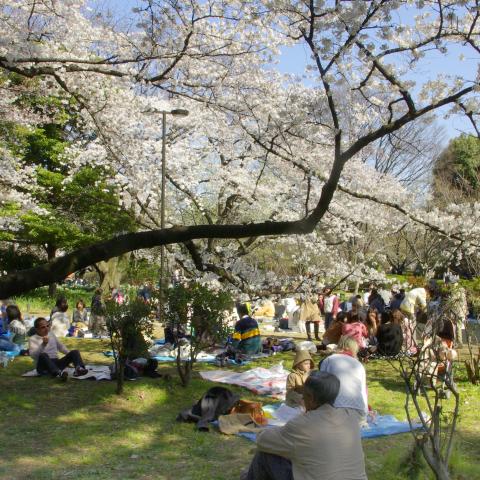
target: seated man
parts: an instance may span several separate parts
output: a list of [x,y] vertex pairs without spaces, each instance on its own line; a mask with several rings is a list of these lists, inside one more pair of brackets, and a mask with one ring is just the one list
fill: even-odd
[[[33,324],[37,333],[29,338],[29,353],[35,362],[37,372],[41,375],[51,374],[52,376],[57,377],[66,382],[68,375],[64,370],[69,364],[73,363],[75,370],[74,376],[81,376],[87,373],[79,351],[75,350],[69,351],[57,338],[54,333],[49,332],[49,324],[45,318],[38,317]],[[62,358],[58,358],[58,350],[66,355]]]
[[257,435],[257,451],[248,471],[243,474],[242,480],[367,480],[358,420],[345,409],[332,407],[341,385],[337,377],[325,372],[313,371],[305,382],[304,393],[305,413],[290,420],[285,426],[267,428]]
[[262,343],[257,321],[250,317],[248,313],[248,309],[246,304],[237,304],[237,312],[240,320],[236,322],[233,337],[232,345],[238,353],[247,354],[247,355],[261,353],[262,351]]

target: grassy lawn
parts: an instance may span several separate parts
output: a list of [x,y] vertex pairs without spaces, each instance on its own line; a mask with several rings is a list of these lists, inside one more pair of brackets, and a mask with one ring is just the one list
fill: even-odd
[[[65,385],[48,378],[22,378],[20,374],[32,368],[30,358],[18,358],[5,369],[0,367],[0,442],[1,448],[0,479],[157,479],[196,480],[235,479],[249,461],[254,444],[241,438],[224,436],[217,432],[197,433],[192,424],[177,423],[174,419],[180,410],[191,405],[213,384],[202,380],[196,375],[188,389],[180,386],[172,366],[164,363],[160,371],[173,373],[172,381],[145,379],[127,382],[124,397],[115,396],[113,382],[70,381]],[[458,379],[462,397],[461,416],[452,464],[453,479],[480,479],[480,428],[478,424],[480,407],[480,389],[466,383],[463,367],[458,365]],[[406,434],[363,441],[369,480],[412,478],[423,479],[432,478],[421,465],[416,469],[410,454],[412,443],[411,434]],[[404,399],[402,383],[392,366],[385,362],[373,361],[367,364],[370,405],[383,414],[395,414],[400,420],[405,417],[403,406]],[[111,361],[98,352],[109,348],[99,341],[69,339],[66,343],[81,350],[87,362],[106,363]],[[289,367],[294,355],[288,352],[254,364],[267,366],[282,360]],[[254,398],[246,389],[231,387],[245,398]]]

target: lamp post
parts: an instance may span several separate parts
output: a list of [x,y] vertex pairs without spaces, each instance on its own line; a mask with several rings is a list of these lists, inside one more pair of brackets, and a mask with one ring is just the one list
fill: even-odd
[[[170,111],[161,110],[162,116],[162,146],[161,169],[161,212],[160,225],[161,229],[165,229],[165,203],[166,181],[166,120],[167,114],[175,116],[187,116],[190,112],[185,109],[174,109]],[[160,321],[163,321],[163,308],[165,280],[165,246],[161,244],[160,257],[160,276],[159,280],[160,298]]]

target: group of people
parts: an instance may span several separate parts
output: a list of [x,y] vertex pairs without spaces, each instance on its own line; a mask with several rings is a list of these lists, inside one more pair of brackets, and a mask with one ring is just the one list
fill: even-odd
[[[68,350],[60,340],[54,330],[64,332],[64,315],[67,309],[63,301],[59,300],[54,309],[50,321],[43,317],[37,317],[31,329],[25,324],[19,306],[11,304],[6,306],[3,321],[3,326],[10,334],[8,339],[2,338],[1,349],[11,350],[15,347],[21,354],[30,355],[34,362],[38,375],[50,375],[58,378],[62,381],[66,381],[68,377],[66,367],[73,364],[75,376],[85,375],[87,371],[79,350]],[[78,323],[84,320],[84,316],[77,319]],[[75,310],[81,313],[83,310],[78,308]],[[63,353],[64,357],[59,357],[59,353]]]
[[314,370],[314,362],[309,352],[305,350],[297,351],[293,365],[293,369],[287,379],[286,404],[292,407],[301,408],[302,413],[292,419],[284,427],[273,427],[262,430],[257,436],[257,451],[248,469],[242,473],[242,480],[317,480],[321,479],[340,480],[363,480],[367,478],[360,434],[360,426],[368,411],[366,376],[364,367],[357,359],[358,345],[352,337],[344,335],[340,338],[337,353],[330,355],[320,362],[318,370]]
[[[304,297],[296,313],[299,331],[306,334],[309,341],[314,339],[322,342],[320,349],[337,343],[342,334],[356,338],[361,356],[376,353],[387,356],[394,356],[403,351],[412,354],[416,353],[416,342],[424,335],[436,335],[458,347],[462,347],[462,333],[468,311],[465,290],[459,286],[456,278],[446,278],[447,288],[442,289],[440,285],[433,281],[424,287],[415,288],[407,292],[403,289],[381,290],[373,286],[363,295],[354,295],[344,301],[334,294],[331,288],[326,288],[317,295],[308,295]],[[322,323],[324,332],[320,339]]]
[[[446,290],[435,282],[406,292],[399,289],[387,294],[372,287],[367,295],[355,295],[343,302],[329,288],[322,291],[317,298],[311,296],[304,298],[299,313],[309,340],[313,340],[312,333],[321,344],[317,345],[318,351],[331,347],[333,353],[320,361],[317,371],[309,350],[297,350],[286,388],[286,404],[303,412],[282,427],[267,428],[257,435],[257,451],[249,467],[242,475],[244,480],[337,479],[366,479],[364,460],[360,437],[360,426],[369,410],[366,374],[361,359],[373,353],[392,357],[400,353],[414,354],[420,344],[436,344],[435,356],[440,359],[442,348],[449,360],[455,359],[453,347],[461,346],[463,325],[468,311],[465,293],[454,278],[448,278]],[[237,307],[239,319],[235,326],[234,338],[236,347],[251,352],[259,351],[261,342],[258,324],[245,305]],[[325,327],[323,338],[319,338],[322,316]]]
[[[29,355],[34,361],[37,373],[41,375],[51,375],[65,381],[68,376],[65,369],[69,365],[74,365],[74,375],[83,376],[86,372],[84,363],[78,350],[69,351],[58,338],[69,336],[82,336],[88,331],[95,335],[106,335],[105,314],[105,305],[102,299],[102,291],[98,288],[93,295],[90,312],[87,310],[85,302],[81,299],[77,300],[72,316],[68,312],[68,300],[62,296],[58,297],[48,319],[44,317],[37,317],[32,325],[25,322],[18,306],[7,301],[2,311],[0,350],[15,351],[22,355]],[[59,358],[59,353],[64,353],[63,357]]]

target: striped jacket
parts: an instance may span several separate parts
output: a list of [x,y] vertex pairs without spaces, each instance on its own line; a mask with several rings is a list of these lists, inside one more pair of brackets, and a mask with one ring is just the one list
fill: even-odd
[[243,316],[235,325],[235,330],[233,336],[233,346],[241,353],[252,354],[261,353],[262,349],[262,343],[257,321],[248,316]]

